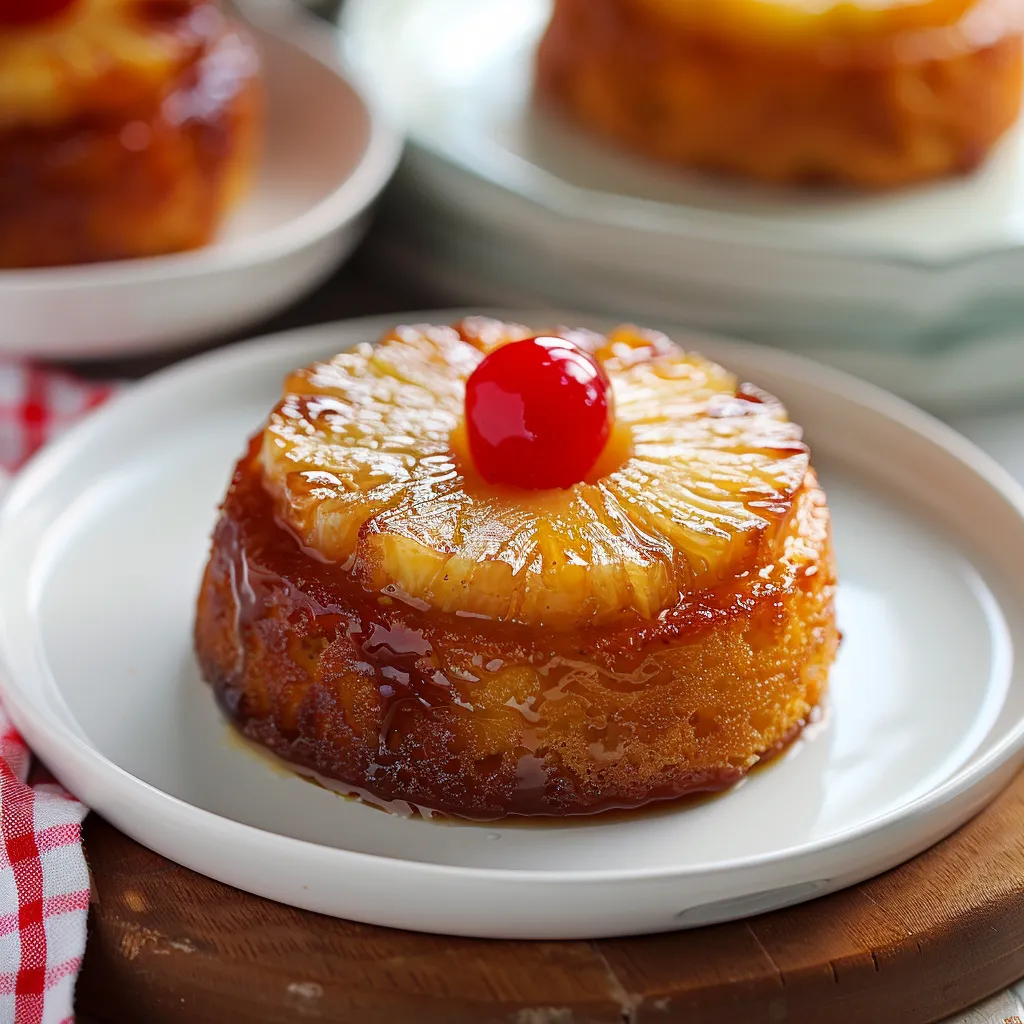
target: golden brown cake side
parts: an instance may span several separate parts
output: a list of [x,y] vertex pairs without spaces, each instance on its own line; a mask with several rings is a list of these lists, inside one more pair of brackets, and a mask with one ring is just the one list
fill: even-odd
[[553,17],[538,54],[539,91],[565,109],[577,122],[640,153],[680,165],[783,184],[830,183],[885,189],[976,167],[1019,115],[1022,89],[1022,38],[1017,0],[979,0],[956,25],[861,37],[832,35],[791,41],[714,31],[707,26],[673,19],[649,0],[556,0]]
[[[180,43],[162,77],[129,67],[120,78],[116,68],[74,98],[73,113],[48,118],[39,108],[26,120],[8,103],[0,117],[0,268],[60,265],[165,254],[198,247],[211,241],[225,214],[245,191],[258,154],[262,115],[257,52],[246,34],[228,23],[213,5],[151,5],[160,15],[153,29],[161,40],[176,39]],[[49,109],[60,111],[67,104],[64,92],[49,82]],[[172,31],[174,13],[183,23],[177,37]]]
[[373,796],[483,820],[510,814],[566,815],[629,807],[729,786],[798,731],[821,698],[839,640],[834,619],[835,568],[825,499],[811,473],[798,493],[782,559],[763,571],[692,596],[652,621],[635,617],[612,629],[559,632],[430,612],[393,597],[370,594],[310,552],[279,524],[261,481],[258,436],[236,470],[220,519],[200,595],[195,639],[201,667],[227,714],[244,734],[286,760]]

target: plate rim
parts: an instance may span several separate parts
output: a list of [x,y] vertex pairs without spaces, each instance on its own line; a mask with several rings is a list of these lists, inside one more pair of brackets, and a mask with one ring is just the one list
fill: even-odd
[[[804,346],[786,349],[821,365],[829,365],[846,374],[867,381],[930,411],[949,415],[977,413],[979,401],[1002,408],[1019,399],[1021,374],[997,374],[977,385],[962,383],[958,390],[945,383],[958,370],[967,352],[991,366],[1007,345],[1021,351],[1021,369],[1024,373],[1024,324],[1015,328],[973,332],[962,337],[957,348],[942,347],[934,350],[915,350],[892,344],[870,348],[836,345],[816,349]],[[474,295],[498,307],[542,308],[545,303],[543,291],[535,287],[536,278],[527,282],[500,280],[491,267],[470,271],[467,265],[461,265],[446,252],[443,260],[429,258],[421,244],[387,232],[370,238],[369,245],[375,265],[397,268],[400,274],[425,285],[432,293],[457,303]],[[725,340],[740,337],[736,331],[687,322],[663,310],[644,321],[652,326],[660,326],[668,332],[692,331],[706,337]],[[601,304],[591,304],[591,316],[608,316]],[[759,344],[778,349],[779,341],[766,340]]]
[[[1001,739],[972,764],[963,765],[933,789],[886,813],[792,850],[784,849],[710,863],[630,869],[544,870],[460,866],[411,860],[323,845],[247,824],[196,806],[129,773],[76,733],[63,717],[38,707],[29,687],[15,681],[5,651],[0,647],[0,694],[33,731],[60,745],[73,760],[136,801],[140,792],[150,805],[171,816],[198,819],[198,823],[245,838],[256,837],[285,853],[298,847],[323,857],[372,865],[386,862],[425,876],[441,875],[504,883],[519,882],[583,885],[724,876],[762,869],[815,856],[877,834],[904,821],[921,816],[978,787],[1024,753],[1024,717]],[[0,529],[27,488],[45,487],[62,460],[83,446],[123,409],[144,406],[150,392],[173,388],[178,381],[257,357],[270,362],[296,349],[296,341],[308,348],[339,333],[368,335],[371,341],[396,323],[451,322],[466,314],[550,322],[611,323],[609,319],[565,310],[481,309],[466,307],[364,317],[308,326],[236,343],[195,356],[155,373],[112,399],[34,457],[0,497]],[[941,421],[885,390],[802,356],[733,339],[679,331],[674,337],[684,345],[707,343],[715,358],[768,359],[795,381],[829,392],[838,392],[874,414],[894,421],[956,459],[966,470],[981,480],[1016,513],[1024,529],[1024,487],[980,448]],[[45,660],[36,663],[45,676],[50,674]]]

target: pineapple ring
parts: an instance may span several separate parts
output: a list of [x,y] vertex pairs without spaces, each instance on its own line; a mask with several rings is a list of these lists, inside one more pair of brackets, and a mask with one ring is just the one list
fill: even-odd
[[810,471],[808,451],[780,403],[699,356],[685,353],[661,335],[623,327],[607,336],[562,331],[601,360],[613,385],[618,429],[594,477],[567,490],[532,492],[487,486],[476,476],[464,450],[462,427],[465,381],[485,354],[498,345],[534,333],[523,327],[474,318],[452,328],[402,327],[375,346],[366,345],[291,375],[264,432],[261,453],[262,476],[280,519],[318,557],[344,565],[364,587],[434,610],[559,629],[578,629],[635,616],[651,620],[689,594],[756,572],[769,578],[793,534],[795,499]]

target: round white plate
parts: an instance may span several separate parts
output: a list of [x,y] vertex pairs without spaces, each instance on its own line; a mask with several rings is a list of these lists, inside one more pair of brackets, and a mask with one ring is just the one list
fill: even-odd
[[341,21],[343,50],[363,87],[410,133],[408,156],[388,202],[395,212],[394,234],[401,244],[418,248],[423,266],[457,277],[468,264],[494,282],[515,283],[520,293],[623,317],[656,310],[663,319],[779,345],[863,373],[915,400],[935,402],[989,397],[993,377],[986,356],[1012,353],[994,384],[1002,395],[1024,390],[1024,362],[1017,358],[1024,311],[1024,128],[1016,128],[979,170],[967,176],[883,194],[777,190],[717,180],[657,165],[593,139],[532,100],[533,52],[551,8],[549,0],[347,0]]
[[655,241],[658,236],[694,237],[770,248],[934,266],[1024,245],[1024,130],[1017,129],[978,173],[882,194],[839,194],[818,190],[783,190],[726,182],[667,168],[592,139],[533,103],[534,51],[551,14],[551,0],[348,0],[342,12],[343,47],[360,77],[387,108],[407,125],[413,141],[496,187],[509,202],[519,196],[566,218],[617,228],[642,229]]
[[[827,720],[784,758],[731,792],[700,804],[612,818],[535,824],[470,825],[395,817],[339,797],[272,766],[231,737],[196,669],[190,641],[194,602],[219,501],[236,458],[275,400],[285,371],[379,334],[391,322],[378,319],[320,327],[212,353],[162,373],[121,396],[39,457],[15,481],[0,512],[0,654],[6,706],[30,743],[65,784],[126,833],[176,861],[247,890],[309,909],[388,926],[489,937],[576,938],[668,930],[742,916],[800,901],[864,879],[922,850],[975,813],[1009,780],[1024,755],[1024,669],[1014,653],[1024,638],[1024,497],[1007,475],[959,436],[891,396],[809,363],[768,350],[686,339],[784,398],[809,434],[832,504],[842,579],[839,611],[846,640],[833,675]],[[539,326],[570,318],[519,313]],[[447,322],[457,314],[444,311],[415,317]]]
[[168,256],[59,268],[0,271],[0,352],[51,357],[88,358],[153,350],[191,343],[241,328],[282,308],[324,279],[360,240],[367,225],[369,209],[394,171],[401,149],[400,139],[323,54],[323,40],[309,24],[280,14],[276,19],[264,16],[265,27],[249,24],[261,50],[268,109],[263,153],[252,193],[229,219],[215,243],[198,250]]

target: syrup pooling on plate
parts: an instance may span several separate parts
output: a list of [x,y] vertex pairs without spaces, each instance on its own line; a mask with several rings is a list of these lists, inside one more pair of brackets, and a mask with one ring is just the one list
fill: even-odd
[[[359,544],[379,528],[379,520],[361,518],[366,503],[384,499],[388,516],[404,515],[403,489],[417,472],[424,446],[453,489],[480,488],[490,502],[491,530],[501,529],[525,509],[539,523],[553,496],[548,492],[497,490],[458,472],[458,376],[446,371],[468,351],[470,372],[481,354],[455,331],[430,330],[455,352],[439,361],[437,386],[399,406],[429,411],[433,432],[391,431],[397,421],[373,402],[394,404],[422,364],[409,355],[423,343],[434,357],[438,349],[426,332],[408,330],[376,350],[355,350],[352,360],[379,360],[350,395],[322,364],[289,380],[283,407],[302,411],[302,418],[274,416],[239,464],[222,511],[200,599],[196,638],[203,669],[231,718],[245,734],[289,762],[390,800],[483,820],[509,815],[588,814],[727,788],[787,737],[819,701],[838,639],[833,612],[834,573],[827,508],[798,435],[778,401],[649,335],[642,345],[616,344],[605,365],[628,411],[638,451],[656,463],[646,446],[674,447],[681,433],[692,441],[666,482],[650,475],[645,492],[654,504],[686,472],[697,476],[711,465],[718,488],[686,492],[694,504],[717,502],[739,514],[731,521],[742,535],[746,505],[766,516],[737,561],[720,526],[721,558],[709,560],[665,608],[623,603],[614,617],[596,620],[575,582],[594,570],[557,575],[569,611],[554,627],[514,616],[439,606],[417,581],[367,575]],[[802,466],[800,485],[787,495],[773,481]],[[351,547],[324,552],[323,537],[350,538]],[[676,535],[681,551],[695,533],[692,517]],[[660,347],[666,360],[651,371],[648,349]],[[473,592],[481,582],[470,574],[454,581]],[[736,445],[749,435],[770,440],[767,446]],[[330,436],[313,407],[334,417]],[[453,391],[451,409],[430,396]],[[371,489],[360,489],[365,465],[371,467]],[[457,525],[464,505],[455,503],[449,522]],[[682,389],[674,404],[661,390]]]
[[[585,827],[635,819],[638,814],[651,815],[674,813],[680,809],[701,806],[721,796],[729,789],[738,787],[772,767],[782,763],[820,735],[825,726],[828,714],[827,707],[820,706],[811,712],[806,722],[797,723],[788,735],[773,750],[766,752],[746,776],[738,777],[731,786],[700,792],[648,805],[642,812],[634,808],[618,808],[596,811],[588,815],[565,818],[562,823]],[[360,803],[375,810],[405,818],[420,817],[438,823],[457,827],[465,823],[463,819],[404,801],[386,801],[367,790],[329,778],[314,770],[285,761],[261,745],[249,740],[229,725],[224,728],[226,744],[258,759],[278,775],[284,777],[296,776],[313,785],[343,799]],[[520,815],[508,817],[501,823],[505,826],[528,827],[546,819]],[[501,837],[496,832],[487,837],[495,840]]]

